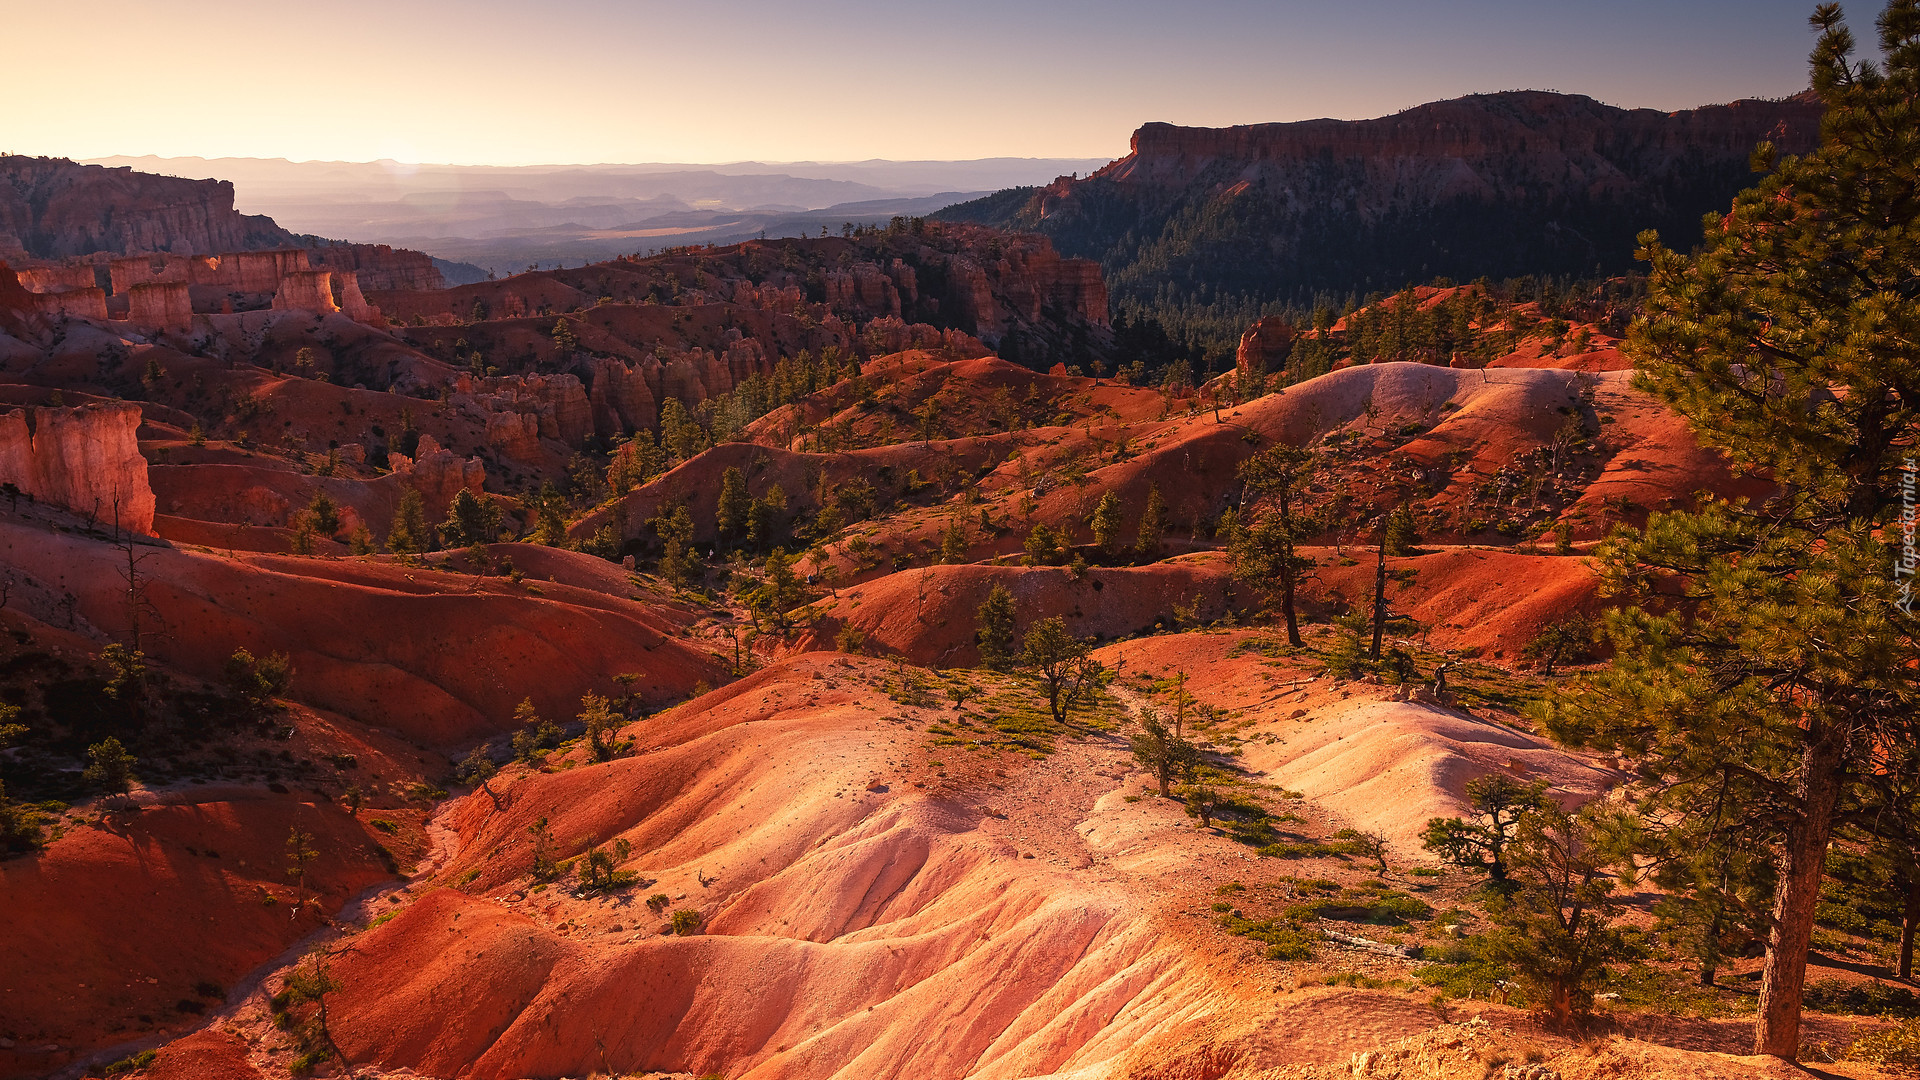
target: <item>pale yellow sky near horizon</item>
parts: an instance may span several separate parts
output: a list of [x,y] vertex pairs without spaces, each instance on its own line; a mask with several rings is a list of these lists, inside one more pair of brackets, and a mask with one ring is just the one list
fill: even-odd
[[1505,0],[1352,0],[1339,7],[1288,0],[1192,0],[1188,3],[978,0],[967,7],[854,0],[780,4],[751,0],[695,6],[634,0],[557,0],[537,8],[502,1],[341,0],[325,7],[253,4],[230,0],[98,0],[83,12],[39,0],[0,0],[0,24],[9,27],[12,107],[0,134],[0,151],[85,158],[140,154],[453,163],[816,161],[1120,156],[1133,129],[1148,119],[1211,126],[1328,116],[1358,119],[1461,93],[1528,87],[1586,93],[1613,104],[1674,109],[1744,96],[1789,94],[1805,85],[1805,14],[1798,0],[1623,0],[1577,5]]

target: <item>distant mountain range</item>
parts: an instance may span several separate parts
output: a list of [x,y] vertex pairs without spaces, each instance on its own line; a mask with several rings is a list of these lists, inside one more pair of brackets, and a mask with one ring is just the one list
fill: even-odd
[[534,264],[569,264],[694,243],[727,243],[762,235],[775,237],[838,231],[843,223],[877,224],[897,215],[919,215],[1005,187],[1046,182],[1106,165],[1099,159],[997,159],[905,162],[574,165],[512,167],[413,165],[396,162],[291,162],[283,159],[114,157],[92,163],[180,177],[215,177],[233,182],[241,210],[268,216],[292,231],[410,247],[505,274]]
[[1702,214],[1727,207],[1733,194],[1753,181],[1748,161],[1756,144],[1768,138],[1790,153],[1815,145],[1822,108],[1810,93],[1779,101],[1748,100],[1673,113],[1615,108],[1583,96],[1512,91],[1440,101],[1364,122],[1324,120],[1211,129],[1147,123],[1133,135],[1131,153],[1083,178],[1008,190],[943,211],[940,217],[1045,233],[1064,255],[1099,259],[1115,297],[1169,311],[1275,301],[1306,305],[1317,295],[1389,291],[1437,277],[1614,274],[1630,269],[1636,232],[1652,227],[1683,248],[1697,241]]

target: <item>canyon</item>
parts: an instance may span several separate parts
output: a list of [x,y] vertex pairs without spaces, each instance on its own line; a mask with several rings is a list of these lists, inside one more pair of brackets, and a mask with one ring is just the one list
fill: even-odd
[[[1549,275],[1608,263],[1625,222],[1678,220],[1719,205],[1754,140],[1806,148],[1819,110],[1802,98],[1659,114],[1530,91],[1434,103],[1383,119],[1204,130],[1149,123],[1106,169],[922,219],[674,249],[457,283],[425,252],[307,238],[235,212],[232,187],[35,158],[0,161],[0,741],[0,981],[0,1078],[647,1077],[657,1080],[1333,1080],[1654,1080],[1805,1075],[1749,1049],[1761,953],[1729,931],[1715,986],[1674,950],[1652,874],[1616,894],[1634,939],[1576,1025],[1550,1015],[1535,982],[1496,957],[1517,896],[1432,838],[1501,781],[1568,809],[1617,806],[1636,762],[1555,742],[1545,703],[1609,657],[1593,626],[1617,600],[1598,571],[1619,536],[1710,500],[1778,494],[1648,389],[1626,335],[1645,293],[1620,278],[1562,291]],[[1145,288],[1250,289],[1269,301],[1308,287],[1397,293],[1237,322],[1228,363],[1196,371],[1171,349],[1145,363],[1119,310]],[[1886,929],[1830,904],[1813,964],[1806,1054],[1833,1057],[1898,1023],[1847,1005],[1906,999],[1886,967]],[[1286,453],[1312,462],[1289,490],[1284,554],[1257,550]],[[1459,267],[1500,267],[1492,249],[1541,279],[1407,285]],[[1882,1080],[1894,1074],[1851,1059],[1835,1075]]]

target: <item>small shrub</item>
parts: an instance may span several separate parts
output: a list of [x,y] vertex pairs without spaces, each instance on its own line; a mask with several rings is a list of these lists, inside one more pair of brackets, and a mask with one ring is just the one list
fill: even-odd
[[1920,996],[1911,990],[1879,983],[1846,983],[1831,977],[1818,980],[1806,988],[1804,1002],[1806,1008],[1823,1012],[1851,1015],[1920,1018]]
[[1314,841],[1306,842],[1282,842],[1265,845],[1255,850],[1259,856],[1291,859],[1334,856],[1340,854],[1333,846]]
[[1873,1033],[1858,1040],[1847,1050],[1845,1057],[1850,1060],[1868,1062],[1905,1071],[1920,1071],[1920,1017],[1909,1020],[1897,1027]]
[[398,832],[398,825],[392,820],[384,818],[374,818],[369,821],[370,826],[378,830],[388,834],[393,834]]
[[1217,917],[1216,924],[1228,933],[1258,941],[1268,946],[1265,952],[1267,958],[1273,960],[1304,960],[1312,957],[1312,944],[1320,938],[1319,932],[1301,928],[1293,912],[1267,920],[1250,920],[1232,913],[1230,909]]
[[157,1051],[148,1049],[119,1060],[105,1067],[101,1074],[108,1077],[144,1069],[150,1066],[157,1056]]
[[670,918],[670,925],[674,934],[678,936],[692,936],[697,932],[704,920],[700,912],[692,909],[678,909],[673,912]]

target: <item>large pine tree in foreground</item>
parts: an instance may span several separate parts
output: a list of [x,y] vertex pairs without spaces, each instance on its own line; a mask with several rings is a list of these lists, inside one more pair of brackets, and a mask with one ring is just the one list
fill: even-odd
[[1644,235],[1642,257],[1651,263],[1647,312],[1628,337],[1639,385],[1690,419],[1700,440],[1723,451],[1738,469],[1769,478],[1777,493],[1761,502],[1709,499],[1689,512],[1660,515],[1601,549],[1606,584],[1628,602],[1607,620],[1617,657],[1607,672],[1583,681],[1547,708],[1550,730],[1567,742],[1615,750],[1635,762],[1649,856],[1672,859],[1720,842],[1763,847],[1777,867],[1756,1031],[1756,1053],[1796,1058],[1807,957],[1829,843],[1848,822],[1871,822],[1906,748],[1917,740],[1915,619],[1903,599],[1902,478],[1912,479],[1920,411],[1920,0],[1892,0],[1878,20],[1883,62],[1852,62],[1853,40],[1835,4],[1816,9],[1812,84],[1828,106],[1820,148],[1804,157],[1778,159],[1763,145],[1755,160],[1767,176],[1709,224],[1701,248],[1685,256]]

